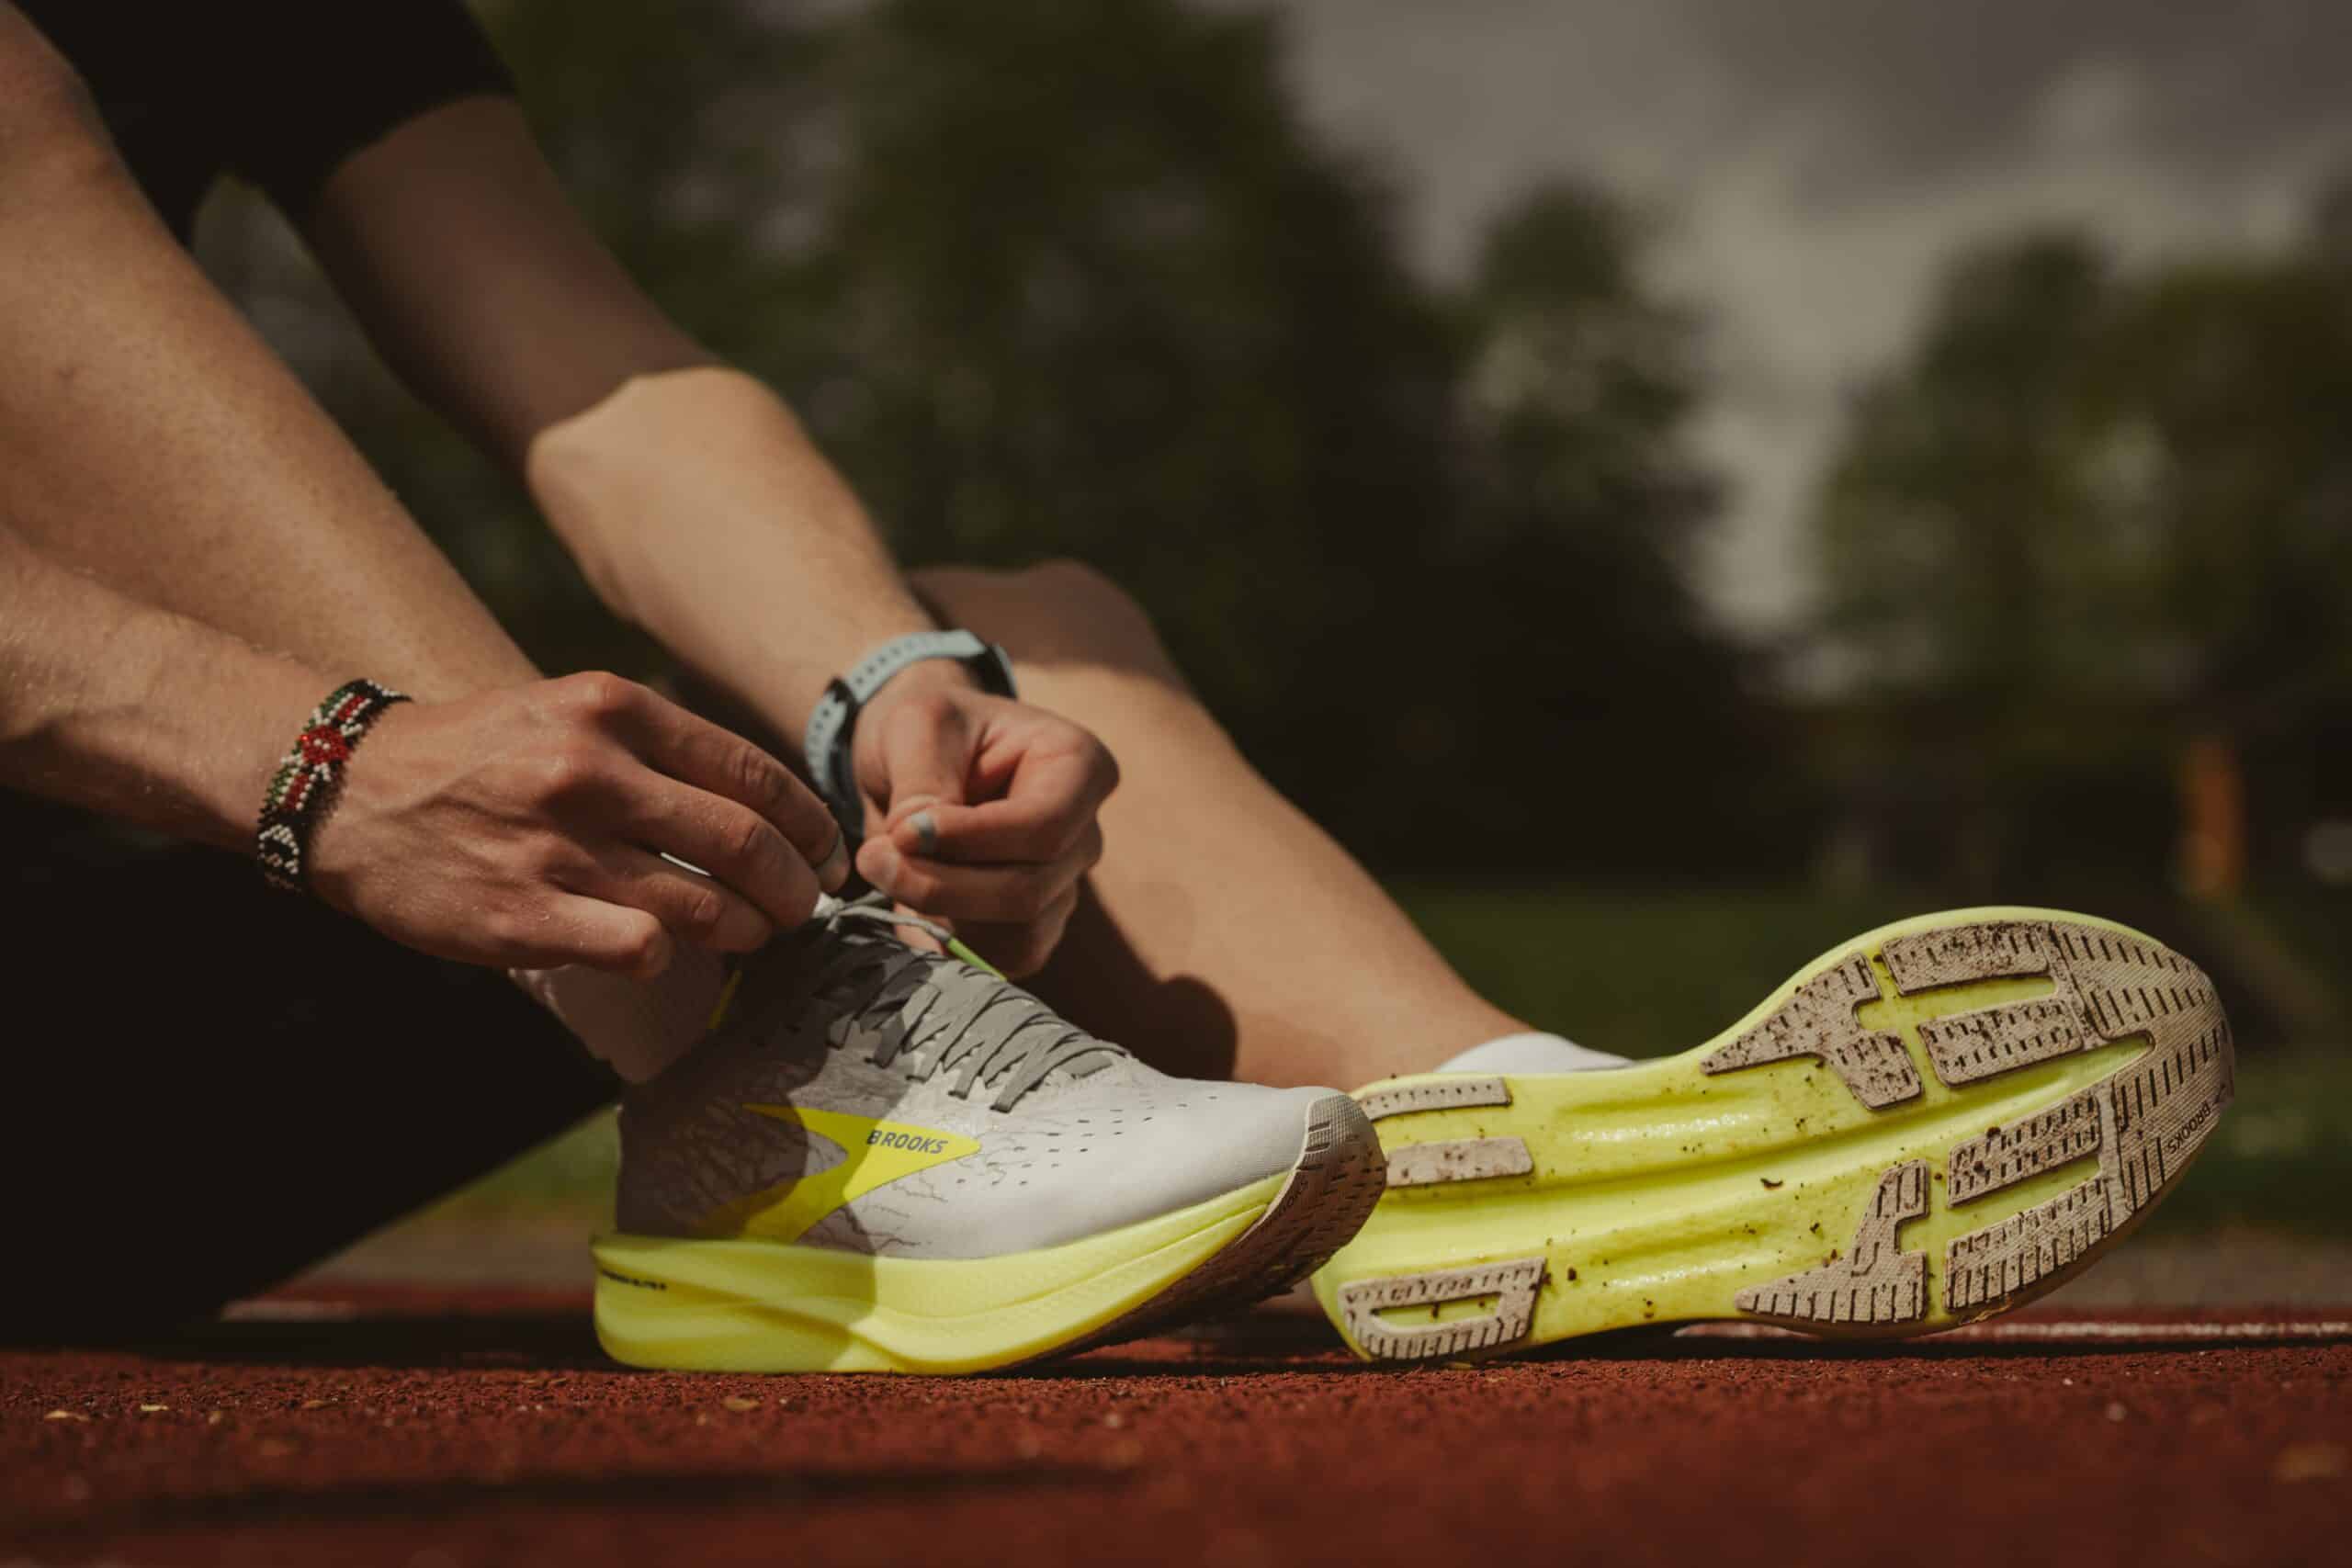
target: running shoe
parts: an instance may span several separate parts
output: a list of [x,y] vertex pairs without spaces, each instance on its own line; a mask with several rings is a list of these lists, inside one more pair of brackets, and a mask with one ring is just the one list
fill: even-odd
[[820,919],[763,952],[709,1039],[623,1102],[616,1233],[595,1240],[597,1333],[608,1354],[633,1366],[746,1371],[848,1371],[965,1372],[1008,1366],[1239,1307],[1304,1279],[1358,1229],[1378,1198],[1383,1168],[1377,1136],[1353,1100],[1339,1091],[1174,1080],[1057,1017],[1040,1001],[972,962],[910,948],[889,928],[915,923],[876,901],[830,902]]
[[2193,964],[2147,936],[2105,920],[2045,909],[1973,908],[1917,918],[1879,929],[1815,960],[1724,1033],[1683,1055],[1609,1070],[1537,1075],[1442,1073],[1385,1080],[1358,1092],[1385,1146],[1388,1187],[1369,1224],[1315,1278],[1316,1297],[1352,1349],[1368,1359],[1403,1361],[1517,1351],[1609,1328],[1704,1319],[1743,1320],[1833,1336],[1905,1336],[1945,1328],[2018,1306],[2073,1277],[2128,1233],[2177,1182],[2233,1097],[2232,1036],[2210,980]]

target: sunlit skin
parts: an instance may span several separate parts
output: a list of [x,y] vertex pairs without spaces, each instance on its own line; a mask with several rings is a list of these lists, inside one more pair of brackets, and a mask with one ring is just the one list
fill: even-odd
[[[945,920],[1083,1022],[1175,1067],[1283,1082],[1362,1082],[1524,1027],[1473,995],[1351,859],[1253,772],[1190,694],[1134,603],[1083,567],[899,574],[858,502],[778,398],[687,339],[629,280],[568,205],[512,101],[477,96],[429,111],[345,162],[309,219],[307,237],[380,349],[426,400],[515,471],[603,597],[784,736],[797,736],[829,678],[882,639],[944,622],[1010,647],[1025,700],[989,697],[953,664],[930,661],[896,679],[860,719],[854,761],[876,826],[856,869],[904,903]],[[677,941],[739,952],[796,919],[846,871],[822,808],[775,760],[642,689],[605,676],[544,681],[296,379],[185,256],[113,154],[71,71],[12,7],[0,9],[0,780],[232,849],[246,847],[263,785],[304,712],[337,682],[362,673],[414,694],[370,734],[311,855],[320,893],[410,946],[480,962],[660,972]],[[650,849],[710,865],[716,890],[668,871]]]

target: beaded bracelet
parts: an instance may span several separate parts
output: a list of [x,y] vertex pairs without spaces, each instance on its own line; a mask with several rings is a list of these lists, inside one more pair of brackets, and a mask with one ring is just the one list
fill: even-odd
[[344,764],[371,725],[390,706],[411,699],[371,681],[360,678],[335,689],[314,711],[274,775],[259,815],[255,854],[263,878],[272,887],[295,894],[308,891],[307,851],[311,834],[328,810],[340,785]]

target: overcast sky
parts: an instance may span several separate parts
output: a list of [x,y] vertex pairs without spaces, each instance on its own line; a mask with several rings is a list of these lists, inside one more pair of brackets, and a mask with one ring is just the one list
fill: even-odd
[[1292,68],[1315,117],[1341,141],[1374,152],[1400,185],[1415,251],[1436,275],[1457,276],[1486,218],[1533,181],[1559,173],[1600,176],[1667,220],[1660,262],[1673,286],[1709,312],[1722,391],[1702,431],[1706,451],[1736,488],[1710,569],[1710,591],[1727,616],[1758,629],[1784,622],[1807,591],[1796,524],[1852,379],[1897,352],[1915,325],[1939,261],[1956,242],[2036,220],[2080,220],[2109,237],[2130,260],[2224,244],[2276,245],[2290,242],[2325,171],[2352,167],[2352,0],[1280,0],[1291,21]]

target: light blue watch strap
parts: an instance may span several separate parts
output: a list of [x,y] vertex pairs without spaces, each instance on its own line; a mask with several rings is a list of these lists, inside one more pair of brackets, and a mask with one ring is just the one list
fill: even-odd
[[916,633],[887,642],[867,652],[852,669],[834,679],[811,714],[804,736],[803,755],[816,786],[853,845],[863,838],[864,803],[854,780],[852,749],[856,719],[863,707],[896,675],[915,663],[933,659],[951,659],[968,666],[986,691],[1009,698],[1017,694],[1009,657],[1001,648],[985,642],[966,629]]

